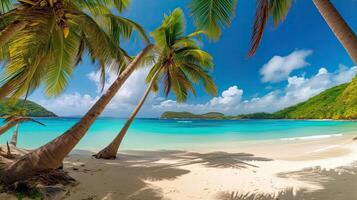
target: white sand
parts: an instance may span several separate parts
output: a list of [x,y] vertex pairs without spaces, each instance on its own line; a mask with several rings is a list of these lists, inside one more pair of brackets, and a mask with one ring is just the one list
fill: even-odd
[[[324,177],[319,177],[319,173],[315,173],[313,178],[299,174],[289,173],[306,170],[319,172],[323,171],[334,170],[341,166],[347,166],[357,160],[357,142],[352,140],[352,136],[337,136],[335,137],[315,138],[299,140],[286,140],[216,144],[208,147],[202,146],[189,152],[176,152],[172,151],[162,152],[128,152],[130,155],[120,155],[119,160],[107,161],[92,159],[85,155],[73,155],[68,158],[65,166],[72,176],[80,181],[80,185],[73,189],[68,199],[83,199],[87,198],[100,199],[143,199],[148,200],[152,199],[193,200],[202,199],[206,200],[217,199],[224,193],[238,192],[242,194],[249,193],[264,193],[275,194],[282,190],[290,188],[294,191],[304,190],[313,191],[323,189]],[[86,166],[75,171],[71,170],[72,167],[84,164]]]
[[[327,173],[333,172],[338,175],[344,174],[340,181],[329,187],[337,189],[337,192],[333,191],[329,193],[323,192],[317,195],[317,200],[325,194],[332,199],[340,199],[333,196],[339,194],[357,195],[357,193],[353,193],[357,179],[347,179],[355,175],[356,170],[346,173],[346,169],[341,171],[340,166],[349,166],[357,160],[357,141],[352,140],[352,135],[346,136],[339,135],[333,137],[311,138],[288,140],[281,140],[246,142],[219,143],[209,146],[201,145],[186,151],[125,152],[116,160],[107,161],[90,158],[92,152],[82,151],[76,151],[64,161],[65,169],[69,174],[81,183],[77,186],[71,189],[70,194],[64,199],[73,200],[83,199],[100,200],[120,200],[124,199],[147,200],[168,199],[175,200],[211,200],[215,199],[224,200],[228,198],[222,198],[222,194],[231,194],[235,192],[242,194],[253,193],[276,194],[280,191],[289,188],[294,192],[303,191],[319,191],[323,189],[330,176],[322,176],[323,171]],[[0,199],[17,199],[4,194],[0,194]]]

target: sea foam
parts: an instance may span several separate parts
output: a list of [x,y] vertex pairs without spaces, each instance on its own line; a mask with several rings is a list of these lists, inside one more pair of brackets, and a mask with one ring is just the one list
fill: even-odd
[[321,135],[307,136],[299,137],[285,138],[281,138],[279,139],[285,141],[302,140],[311,140],[324,139],[334,137],[339,137],[344,135],[342,134],[331,134],[329,135]]

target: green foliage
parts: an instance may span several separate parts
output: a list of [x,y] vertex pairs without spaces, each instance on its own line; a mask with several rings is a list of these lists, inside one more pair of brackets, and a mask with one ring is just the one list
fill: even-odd
[[185,35],[185,21],[183,11],[180,9],[175,9],[169,16],[165,15],[161,26],[151,33],[151,34],[155,41],[155,53],[157,57],[154,65],[151,69],[146,80],[149,82],[153,79],[156,79],[152,87],[155,92],[159,89],[159,82],[162,83],[164,92],[167,96],[172,90],[178,102],[182,102],[186,100],[189,92],[191,92],[195,95],[196,91],[193,85],[196,84],[202,83],[205,91],[212,95],[216,95],[217,90],[214,82],[209,72],[213,69],[213,58],[209,53],[202,50],[196,43],[197,43],[195,39],[204,32],[200,31]]
[[[27,100],[25,106],[23,110],[25,115],[23,116],[36,117],[57,117],[54,113],[47,110],[41,106],[31,101]],[[18,110],[22,110],[24,100],[20,100],[14,103],[13,101],[7,100],[5,101],[1,101],[0,104],[0,117],[5,117],[11,115]]]
[[206,31],[209,37],[216,40],[220,37],[222,31],[220,29],[230,26],[237,2],[237,0],[192,0],[190,5],[191,13],[195,20],[196,25],[202,30]]
[[[0,82],[0,98],[7,96],[19,98],[29,90],[30,94],[42,84],[47,95],[52,96],[58,95],[66,88],[75,67],[81,60],[84,53],[88,53],[93,62],[99,65],[103,81],[105,72],[113,68],[122,68],[130,59],[124,50],[120,49],[120,38],[129,39],[134,30],[138,31],[145,41],[149,42],[144,30],[141,26],[130,20],[114,14],[122,12],[129,4],[130,0],[65,0],[61,1],[41,1],[41,3],[34,3],[34,1],[18,1],[10,12],[7,5],[9,1],[5,1],[0,4],[0,10],[6,10],[6,14],[0,15],[0,35],[10,35],[8,40],[4,37],[0,39],[0,61],[5,64]],[[14,29],[19,24],[26,24],[22,28]],[[118,64],[113,66],[113,61]],[[14,31],[10,34],[9,29]]]
[[[314,97],[313,97],[306,101],[291,107],[284,109],[273,114],[273,118],[303,119],[348,119],[355,118],[357,113],[356,107],[351,103],[344,103],[345,100],[341,98],[344,91],[348,88],[349,84],[343,84],[329,89]],[[347,95],[343,98],[352,99],[356,98],[349,95]],[[356,92],[356,86],[354,90]],[[356,105],[357,101],[354,101]]]

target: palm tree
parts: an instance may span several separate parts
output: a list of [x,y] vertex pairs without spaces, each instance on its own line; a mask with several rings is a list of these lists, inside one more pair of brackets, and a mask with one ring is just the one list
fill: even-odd
[[44,124],[32,118],[26,116],[25,106],[27,99],[27,95],[20,108],[18,105],[13,105],[13,103],[12,101],[8,101],[7,104],[8,104],[9,110],[5,116],[4,117],[5,121],[4,119],[5,124],[4,125],[0,127],[0,135],[2,135],[12,128],[12,127],[16,125],[17,126],[15,130],[19,129],[18,128],[18,124],[29,121],[37,123],[41,125],[45,125]]
[[43,124],[42,123],[32,118],[28,117],[17,116],[13,116],[6,119],[5,118],[5,123],[4,125],[0,127],[0,135],[2,135],[8,131],[9,130],[16,125],[27,121],[31,121],[39,124]]
[[10,184],[19,180],[23,180],[39,173],[47,172],[56,169],[61,165],[63,160],[77,144],[85,134],[89,128],[94,122],[97,117],[101,114],[110,101],[139,64],[142,58],[152,49],[153,45],[149,45],[141,51],[126,68],[118,77],[105,93],[101,97],[79,121],[63,134],[50,142],[39,148],[25,155],[4,169],[1,174],[0,181],[4,184]]
[[[67,85],[68,81],[72,74],[75,66],[81,61],[83,54],[87,52],[103,73],[102,82],[104,82],[104,73],[107,67],[120,68],[129,61],[129,56],[119,46],[119,38],[130,38],[133,28],[139,32],[147,43],[149,42],[142,27],[128,19],[112,13],[122,11],[128,4],[129,0],[19,0],[15,6],[10,8],[12,0],[2,0],[0,10],[7,11],[0,15],[0,61],[6,63],[3,75],[0,80],[0,98],[7,96],[20,97],[30,88],[30,93],[44,83],[46,95],[53,96],[60,94]],[[117,65],[112,65],[114,61]]]
[[[76,124],[59,137],[13,162],[3,170],[0,179],[3,184],[10,184],[18,180],[25,179],[37,174],[50,171],[59,167],[64,159],[86,133],[89,128],[128,78],[140,63],[141,59],[152,49],[153,45],[149,44],[126,66],[125,65],[128,56],[118,47],[119,37],[129,37],[134,27],[144,36],[145,42],[149,42],[142,29],[132,21],[111,14],[111,9],[105,9],[108,3],[112,3],[119,9],[125,7],[123,2],[129,2],[125,0],[57,0],[54,5],[52,0],[45,1],[45,9],[40,8],[43,1],[27,1],[20,1],[20,6],[24,4],[26,9],[15,8],[0,17],[14,16],[18,10],[26,10],[30,12],[5,22],[9,24],[14,23],[14,19],[25,21],[29,19],[31,23],[27,25],[12,37],[1,49],[3,55],[2,60],[8,61],[7,67],[11,73],[5,72],[7,76],[3,85],[0,89],[0,96],[11,94],[17,96],[28,90],[33,91],[44,80],[47,93],[51,95],[57,94],[63,87],[70,74],[63,72],[73,67],[80,61],[86,48],[93,61],[98,61],[102,72],[105,72],[104,67],[114,62],[119,67],[114,67],[120,74],[116,80],[102,96]],[[52,24],[58,29],[51,29],[55,34],[43,30],[48,30],[48,16],[58,4],[61,3],[66,18],[65,25]],[[19,62],[15,62],[11,55],[18,49],[27,53],[16,57]],[[49,40],[38,40],[43,35],[51,35]],[[73,58],[73,52],[76,58],[74,63],[67,62],[69,58]],[[100,24],[107,25],[103,28],[97,23],[99,19],[103,19]],[[79,45],[74,52],[72,48],[79,41]],[[27,51],[25,47],[39,51],[32,52]],[[20,63],[25,57],[30,59],[26,59],[26,63]],[[56,64],[49,61],[55,58]],[[21,34],[27,41],[21,40]],[[26,89],[20,86],[28,84]],[[30,27],[41,24],[41,27]],[[30,44],[39,46],[36,48],[31,46]],[[50,67],[58,69],[51,71]],[[62,64],[57,68],[58,62]],[[92,15],[87,14],[89,10]],[[71,36],[73,41],[69,42]],[[72,49],[67,53],[68,48]],[[47,17],[42,16],[47,13]],[[46,49],[42,47],[52,47]],[[29,18],[22,18],[24,16]]]
[[185,24],[183,12],[181,9],[175,9],[170,16],[165,16],[162,25],[151,34],[156,43],[156,48],[157,60],[153,66],[147,78],[148,86],[143,96],[121,130],[111,143],[105,148],[94,156],[97,158],[110,159],[115,159],[120,145],[131,124],[143,105],[151,90],[158,91],[158,84],[160,80],[163,81],[166,97],[172,89],[179,102],[185,101],[190,90],[195,95],[195,90],[192,84],[202,82],[206,91],[214,96],[217,91],[216,87],[212,79],[208,73],[208,70],[213,69],[212,56],[201,49],[196,43],[193,37],[199,36],[202,32],[200,31],[192,33],[187,36],[184,35],[185,28]]
[[12,138],[10,144],[16,147],[17,145],[18,136],[19,126],[21,124],[16,124],[15,130],[14,130]]
[[[233,17],[237,0],[192,0],[190,6],[192,15],[195,19],[197,26],[207,31],[210,38],[217,39],[221,33],[221,29],[230,25]],[[292,0],[257,0],[257,7],[253,29],[253,32],[251,40],[251,46],[248,55],[251,56],[255,54],[263,35],[264,29],[270,17],[272,17],[275,25],[277,25],[284,20],[292,4]],[[357,37],[329,0],[313,0],[314,4],[333,32],[349,54],[354,63],[357,64]]]
[[11,145],[15,146],[17,145],[18,133],[19,127],[22,122],[30,121],[44,126],[44,124],[30,117],[26,117],[25,105],[27,100],[27,97],[26,97],[21,108],[16,107],[12,108],[12,110],[5,118],[5,122],[8,122],[2,127],[0,127],[0,135],[4,134],[5,132],[14,126],[15,126],[15,130],[14,130],[12,138],[10,144],[13,144]]

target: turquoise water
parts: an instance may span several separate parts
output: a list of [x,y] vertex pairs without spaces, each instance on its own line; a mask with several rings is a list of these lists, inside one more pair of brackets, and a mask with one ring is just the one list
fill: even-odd
[[[205,144],[209,145],[219,142],[276,139],[339,134],[348,134],[347,132],[357,131],[357,122],[349,121],[323,121],[279,120],[200,120],[185,121],[171,120],[148,119],[136,119],[131,127],[123,144],[122,149],[149,149],[153,150],[162,149],[180,149],[200,144]],[[47,125],[44,127],[30,122],[21,124],[19,132],[18,146],[28,148],[36,148],[50,141],[61,134],[78,121],[78,118],[60,118],[56,119],[38,119]],[[76,148],[79,149],[100,149],[110,142],[118,132],[126,119],[104,118],[99,118]],[[0,143],[4,143],[10,141],[13,130],[9,130],[5,135],[0,136]]]

